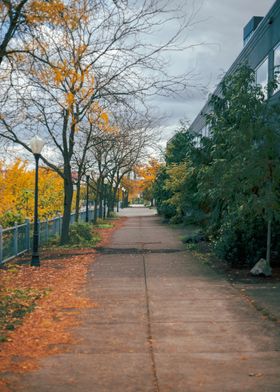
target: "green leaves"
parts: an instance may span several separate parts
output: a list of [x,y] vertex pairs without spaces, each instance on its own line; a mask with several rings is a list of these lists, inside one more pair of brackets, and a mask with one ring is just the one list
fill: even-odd
[[[242,233],[247,228],[239,226],[241,221],[238,217],[247,216],[247,220],[260,220],[267,223],[270,219],[279,220],[279,173],[280,161],[279,157],[280,143],[278,126],[279,120],[279,106],[273,106],[265,99],[260,87],[254,83],[254,71],[243,65],[233,75],[227,76],[221,86],[222,93],[220,97],[213,97],[211,101],[212,113],[206,117],[211,128],[212,136],[210,152],[210,164],[201,172],[200,181],[200,190],[207,193],[213,210],[220,206],[220,212],[216,225],[218,242],[223,240],[228,235],[228,241],[239,243],[238,248],[242,242],[234,236],[224,233],[229,231]],[[258,227],[265,238],[266,225],[261,223]],[[256,235],[255,226],[247,239],[252,238]],[[233,220],[228,217],[232,214],[237,214],[237,218]]]
[[7,332],[9,331],[13,331],[17,326],[21,324],[23,317],[28,313],[32,312],[35,306],[38,299],[45,295],[45,293],[38,290],[30,289],[1,289],[0,292],[0,342],[6,340]]
[[265,98],[260,86],[256,85],[254,71],[246,66],[241,66],[235,73],[226,77],[221,84],[219,96],[213,95],[210,102],[211,109],[205,117],[211,131],[211,138],[202,138],[200,148],[195,148],[194,135],[183,125],[168,144],[166,152],[166,167],[157,180],[157,194],[161,196],[158,205],[168,211],[169,217],[190,223],[194,217],[205,225],[208,236],[214,239],[215,248],[220,256],[234,262],[256,262],[257,258],[265,256],[266,234],[268,223],[272,221],[274,228],[279,227],[280,213],[280,128],[280,105],[271,105]]

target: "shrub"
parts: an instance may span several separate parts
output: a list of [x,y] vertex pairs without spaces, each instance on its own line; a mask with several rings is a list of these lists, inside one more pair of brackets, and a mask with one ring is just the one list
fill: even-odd
[[113,211],[111,211],[110,210],[109,215],[108,217],[112,219],[117,219],[118,217],[117,213]]
[[99,228],[103,229],[108,228],[112,228],[113,226],[113,224],[107,220],[105,219],[98,218],[96,222],[96,227]]
[[172,205],[165,203],[162,204],[157,206],[157,208],[159,215],[163,215],[165,219],[169,220],[170,219],[176,215],[176,208]]
[[233,268],[234,267],[251,266],[257,262],[261,257],[265,257],[266,247],[266,223],[259,217],[253,216],[253,214],[241,214],[236,212],[228,215],[221,226],[219,230],[217,238],[213,242],[214,250],[218,257],[222,258],[229,262]]
[[93,241],[93,236],[92,227],[93,226],[88,223],[76,222],[70,226],[70,244],[74,245],[79,244],[85,244],[90,242]]
[[193,243],[198,243],[204,241],[206,241],[206,238],[204,234],[200,231],[197,232],[192,234],[189,234],[182,237],[182,242],[186,244]]

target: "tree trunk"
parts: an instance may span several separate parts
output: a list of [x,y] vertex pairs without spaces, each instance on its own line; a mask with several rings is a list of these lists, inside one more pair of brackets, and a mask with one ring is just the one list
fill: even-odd
[[101,196],[99,199],[99,207],[98,216],[101,220],[103,217],[103,201]]
[[73,196],[73,186],[71,176],[71,172],[70,170],[70,175],[65,176],[64,183],[64,201],[63,220],[62,224],[61,241],[60,239],[61,244],[67,244],[69,241],[69,231],[71,215],[71,211]]
[[270,266],[271,250],[271,232],[272,220],[271,217],[268,221],[267,226],[267,245],[266,256],[266,260],[269,266]]
[[98,188],[99,194],[99,218],[102,219],[103,217],[103,211],[104,205],[103,201],[104,197],[104,188],[103,181],[101,181]]
[[116,187],[112,189],[112,212],[114,212],[114,208],[118,201],[117,192],[118,194],[118,188]]
[[115,211],[114,210],[114,201],[115,203],[113,191],[112,187],[109,187],[108,196],[107,195],[108,201],[108,208],[107,217],[109,217],[111,212]]
[[79,220],[80,206],[80,202],[81,186],[80,181],[78,181],[77,184],[76,193],[75,210],[75,222],[78,222]]
[[98,200],[98,195],[96,192],[96,196],[94,204],[94,218],[93,220],[95,224],[97,222],[98,212],[98,206],[99,198]]

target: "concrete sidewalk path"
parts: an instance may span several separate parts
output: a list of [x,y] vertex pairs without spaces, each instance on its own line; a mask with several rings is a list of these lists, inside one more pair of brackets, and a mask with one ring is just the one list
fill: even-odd
[[87,310],[82,316],[82,324],[75,332],[78,338],[82,338],[82,344],[69,347],[69,352],[44,359],[39,370],[19,377],[14,382],[14,391],[40,392],[222,392],[280,392],[280,340],[279,325],[264,319],[259,312],[242,298],[239,291],[208,267],[197,261],[184,249],[178,237],[178,232],[161,224],[159,219],[148,210],[142,208],[128,211],[129,218],[123,228],[115,232],[111,245],[102,249],[88,276],[87,294],[98,304],[98,308]]

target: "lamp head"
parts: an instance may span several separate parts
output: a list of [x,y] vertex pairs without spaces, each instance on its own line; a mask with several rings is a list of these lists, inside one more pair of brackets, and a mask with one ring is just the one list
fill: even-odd
[[30,146],[33,154],[41,154],[41,152],[45,144],[46,144],[44,140],[43,140],[37,135],[30,140]]

